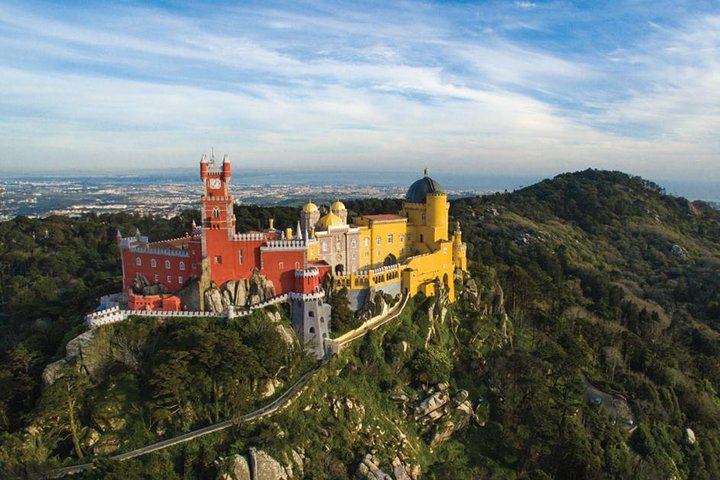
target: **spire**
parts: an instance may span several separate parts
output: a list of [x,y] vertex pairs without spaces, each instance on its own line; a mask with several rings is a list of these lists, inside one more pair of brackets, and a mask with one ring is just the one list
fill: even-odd
[[193,218],[191,226],[192,231],[195,231],[197,227],[195,220]]
[[136,227],[136,231],[135,234],[137,241],[140,241],[141,239],[141,233],[138,227]]
[[298,239],[303,239],[304,237],[303,233],[301,229],[300,221],[298,219],[297,226],[296,235]]
[[223,158],[223,164],[228,163],[230,163],[229,155],[225,154]]
[[204,153],[203,152],[201,159],[201,163],[208,163],[207,155]]
[[426,166],[424,169],[424,176],[427,177],[429,176],[429,170]]
[[116,237],[118,238],[122,238],[122,235],[120,229],[118,228],[116,232]]

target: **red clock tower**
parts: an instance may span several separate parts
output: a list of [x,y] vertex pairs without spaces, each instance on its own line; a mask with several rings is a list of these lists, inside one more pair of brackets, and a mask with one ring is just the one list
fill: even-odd
[[228,184],[231,177],[231,166],[228,156],[225,156],[221,167],[217,166],[213,155],[208,163],[207,157],[203,156],[200,165],[200,173],[204,188],[204,193],[201,198],[202,214],[202,225],[205,230],[222,230],[227,239],[231,239],[235,233],[235,219],[233,211],[233,199],[230,194]]

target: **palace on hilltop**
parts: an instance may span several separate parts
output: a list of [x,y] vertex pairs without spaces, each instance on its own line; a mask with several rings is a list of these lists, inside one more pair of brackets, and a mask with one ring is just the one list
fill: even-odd
[[[200,177],[205,190],[200,199],[202,222],[181,238],[152,242],[137,230],[134,236],[124,237],[118,232],[123,271],[123,289],[127,296],[127,307],[131,310],[179,311],[184,309],[215,310],[228,307],[248,307],[285,295],[296,300],[314,301],[319,304],[323,285],[347,289],[356,308],[369,292],[380,290],[392,294],[434,294],[441,287],[451,303],[455,297],[453,277],[456,270],[466,271],[466,246],[463,242],[459,224],[450,233],[448,218],[449,202],[439,183],[431,178],[426,170],[424,176],[409,186],[401,212],[358,216],[351,220],[344,204],[337,200],[323,216],[319,207],[310,201],[302,207],[296,229],[277,230],[271,220],[265,230],[237,233],[233,210],[234,200],[230,190],[231,164],[227,155],[222,162],[203,156],[200,163]],[[317,333],[328,330],[326,325],[318,325]],[[315,312],[304,312],[315,319]]]

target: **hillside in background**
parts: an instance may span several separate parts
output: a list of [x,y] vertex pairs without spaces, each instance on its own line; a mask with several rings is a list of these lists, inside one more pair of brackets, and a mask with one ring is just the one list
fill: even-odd
[[[367,478],[381,470],[397,478],[569,478],[720,478],[720,337],[720,213],[706,204],[666,195],[655,184],[617,172],[588,170],[556,177],[518,191],[453,201],[450,215],[462,225],[471,272],[456,279],[461,298],[452,306],[436,298],[414,297],[397,320],[368,336],[324,366],[294,403],[274,416],[132,460],[117,462],[102,458],[251,410],[284,389],[310,366],[285,335],[287,312],[277,308],[246,321],[196,325],[184,320],[157,322],[135,320],[100,331],[87,346],[93,354],[62,367],[52,386],[43,386],[40,376],[47,364],[63,357],[66,342],[82,332],[81,319],[99,295],[119,288],[119,266],[114,237],[116,227],[128,232],[137,227],[156,239],[185,231],[195,212],[173,220],[117,215],[71,219],[60,217],[37,220],[19,218],[0,224],[0,272],[3,306],[0,378],[6,387],[0,394],[0,471],[10,479],[99,456],[98,469],[75,478],[239,478],[244,460],[264,455],[269,463],[292,467],[294,478]],[[297,210],[238,206],[238,225],[253,229],[273,215],[279,227],[294,225]],[[397,200],[359,200],[346,203],[350,211],[371,213],[399,210]]]

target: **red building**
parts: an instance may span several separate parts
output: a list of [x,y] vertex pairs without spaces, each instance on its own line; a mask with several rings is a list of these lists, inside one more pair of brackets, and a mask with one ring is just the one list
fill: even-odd
[[[295,270],[302,270],[308,266],[307,253],[307,243],[316,241],[300,238],[286,238],[285,234],[274,229],[272,225],[264,232],[251,232],[238,234],[235,230],[234,199],[230,193],[231,165],[227,156],[219,166],[213,157],[209,162],[204,155],[200,164],[200,176],[204,186],[204,193],[201,198],[202,223],[200,227],[193,226],[192,232],[180,238],[152,243],[138,231],[135,236],[123,238],[118,231],[118,240],[121,251],[123,271],[123,288],[128,294],[128,308],[133,306],[156,310],[182,309],[179,302],[144,298],[177,291],[191,278],[200,279],[200,295],[213,282],[219,287],[231,280],[249,279],[255,271],[271,281],[276,295],[292,292],[295,287]],[[318,268],[322,280],[329,266],[312,264]]]

